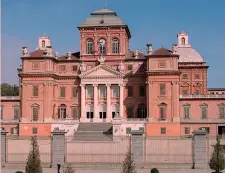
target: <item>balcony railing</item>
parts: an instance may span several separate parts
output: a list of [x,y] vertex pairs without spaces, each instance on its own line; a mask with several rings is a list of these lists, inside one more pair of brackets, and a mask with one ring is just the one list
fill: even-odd
[[147,121],[147,118],[127,118],[126,121],[136,121],[140,122]]
[[20,98],[20,96],[2,96],[1,95],[0,100],[19,100]]
[[225,119],[219,119],[221,118],[215,119],[209,119],[211,118],[205,119],[188,119],[182,118],[180,119],[182,123],[225,123]]
[[15,119],[7,120],[1,119],[1,123],[19,123],[19,119]]
[[216,94],[218,95],[214,95],[210,94],[211,95],[180,95],[180,98],[194,98],[192,99],[197,98],[204,98],[202,99],[207,98],[225,98],[225,94],[221,95],[223,94],[220,95]]

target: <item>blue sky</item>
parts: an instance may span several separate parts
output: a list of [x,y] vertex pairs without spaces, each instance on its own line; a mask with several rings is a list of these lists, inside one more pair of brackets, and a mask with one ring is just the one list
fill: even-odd
[[[139,49],[144,51],[147,43],[153,44],[153,50],[162,47],[171,49],[172,44],[177,43],[177,33],[183,30],[189,32],[189,42],[202,56],[209,66],[208,73],[208,87],[225,87],[225,0],[219,0],[214,1],[210,0],[190,0],[186,1],[176,0],[143,0],[139,1],[131,0],[108,0],[107,4],[107,8],[116,12],[124,22],[128,25],[131,32],[130,49]],[[13,0],[2,0],[2,58],[1,62],[2,68],[2,74],[1,78],[2,82],[7,82],[11,84],[18,84],[17,69],[21,63],[21,46],[27,46],[29,51],[33,50],[37,47],[38,37],[45,33],[50,36],[53,49],[61,54],[63,54],[70,50],[75,51],[79,50],[79,33],[77,26],[85,20],[89,16],[90,12],[103,8],[105,0]]]

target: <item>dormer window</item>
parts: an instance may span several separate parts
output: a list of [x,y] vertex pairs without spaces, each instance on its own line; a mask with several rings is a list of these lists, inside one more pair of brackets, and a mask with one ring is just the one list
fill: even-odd
[[183,37],[182,36],[181,41],[182,45],[185,45],[185,38]]
[[120,49],[119,39],[115,38],[112,40],[112,53],[114,53],[115,54],[120,52],[120,51],[119,47]]
[[93,54],[94,46],[93,40],[92,39],[88,39],[86,43],[86,53],[89,54]]
[[42,48],[45,48],[45,41],[43,39],[42,44]]

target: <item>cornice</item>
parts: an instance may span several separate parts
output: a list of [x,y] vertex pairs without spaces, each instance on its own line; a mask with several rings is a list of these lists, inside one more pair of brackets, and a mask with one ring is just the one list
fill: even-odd
[[183,72],[177,71],[164,71],[166,72],[158,71],[157,72],[155,71],[156,72],[146,71],[146,74],[149,76],[172,76],[170,75],[174,76],[178,76]]
[[78,79],[78,76],[61,76],[54,74],[18,74],[19,77],[24,78],[42,78],[40,77],[44,78],[48,78],[50,77],[54,79],[66,80],[69,79]]
[[178,66],[179,69],[205,69],[209,68],[209,66]]

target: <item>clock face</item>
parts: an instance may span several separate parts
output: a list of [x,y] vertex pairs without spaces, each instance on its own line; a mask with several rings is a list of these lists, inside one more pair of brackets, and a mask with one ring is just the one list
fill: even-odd
[[99,43],[102,45],[105,45],[105,40],[104,39],[100,39]]

